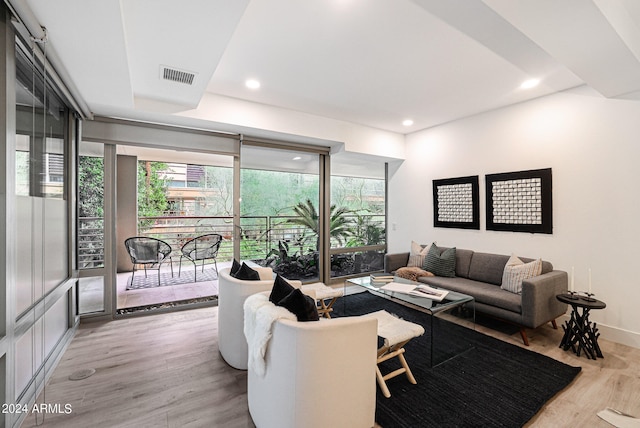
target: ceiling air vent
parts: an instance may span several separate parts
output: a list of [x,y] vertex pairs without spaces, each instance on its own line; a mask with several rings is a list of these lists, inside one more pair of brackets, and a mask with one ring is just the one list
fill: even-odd
[[166,80],[192,85],[196,74],[191,72],[170,67],[162,65],[161,68],[161,79]]

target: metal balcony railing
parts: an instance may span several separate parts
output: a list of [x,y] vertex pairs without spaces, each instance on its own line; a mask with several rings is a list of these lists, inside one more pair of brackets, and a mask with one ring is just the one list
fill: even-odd
[[[290,256],[296,252],[300,255],[313,246],[314,234],[304,226],[299,226],[288,223],[292,216],[244,216],[240,218],[241,236],[241,259],[260,261],[266,259],[273,251],[278,252],[280,242],[284,242],[288,246]],[[209,233],[217,233],[223,236],[218,258],[219,261],[230,261],[233,257],[233,218],[229,216],[160,216],[138,218],[138,235],[159,238],[173,247],[173,255],[178,256],[181,246],[192,238]],[[383,230],[385,215],[373,215],[357,216],[353,215],[351,221],[354,234],[350,247],[345,248],[336,241],[332,239],[332,265],[338,261],[360,252],[384,251],[384,236],[375,238],[379,241],[369,246],[371,237],[366,234],[372,230]],[[80,270],[104,266],[103,219],[94,217],[84,217],[79,219],[78,260]]]

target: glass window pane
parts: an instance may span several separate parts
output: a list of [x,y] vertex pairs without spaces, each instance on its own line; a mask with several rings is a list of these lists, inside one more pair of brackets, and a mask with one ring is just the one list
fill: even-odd
[[375,157],[360,156],[356,154],[340,153],[331,157],[331,203],[332,207],[331,260],[331,278],[353,275],[382,270],[386,245],[386,227],[385,196],[386,192],[385,171],[385,162]]
[[241,258],[254,261],[259,264],[272,267],[274,271],[289,279],[297,279],[309,281],[319,278],[318,234],[319,230],[319,155],[288,150],[244,146],[242,151],[241,182],[241,225],[242,229]]
[[103,144],[82,142],[80,146],[80,152],[78,170],[78,264],[79,269],[88,269],[104,267],[104,153]]
[[65,198],[65,128],[67,109],[47,81],[41,70],[41,65],[34,66],[21,49],[16,49],[16,136],[17,140],[16,157],[17,171],[16,194],[61,199]]

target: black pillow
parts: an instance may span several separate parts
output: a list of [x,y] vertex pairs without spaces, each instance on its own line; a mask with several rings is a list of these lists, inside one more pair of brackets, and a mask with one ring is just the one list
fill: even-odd
[[235,277],[236,279],[245,280],[251,280],[251,281],[260,279],[259,273],[256,271],[250,268],[247,264],[243,262],[240,268],[236,273]]
[[234,257],[232,264],[231,270],[230,271],[230,275],[235,277],[236,273],[240,270],[241,266],[241,265]]
[[318,321],[319,317],[315,301],[310,297],[302,293],[300,289],[295,289],[284,298],[277,303],[277,305],[285,308],[296,315],[298,321]]
[[269,299],[272,303],[277,304],[284,298],[290,294],[295,288],[282,277],[277,274],[270,294]]

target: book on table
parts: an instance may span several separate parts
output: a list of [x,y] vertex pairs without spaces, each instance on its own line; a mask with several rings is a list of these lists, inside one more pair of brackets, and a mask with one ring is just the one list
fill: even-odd
[[372,273],[371,275],[370,273],[370,278],[372,285],[383,285],[393,281],[394,279],[394,275],[389,273]]
[[395,282],[391,282],[379,288],[387,291],[391,291],[403,293],[415,296],[428,298],[435,301],[442,301],[450,291],[446,290],[440,289],[421,284],[419,285]]

